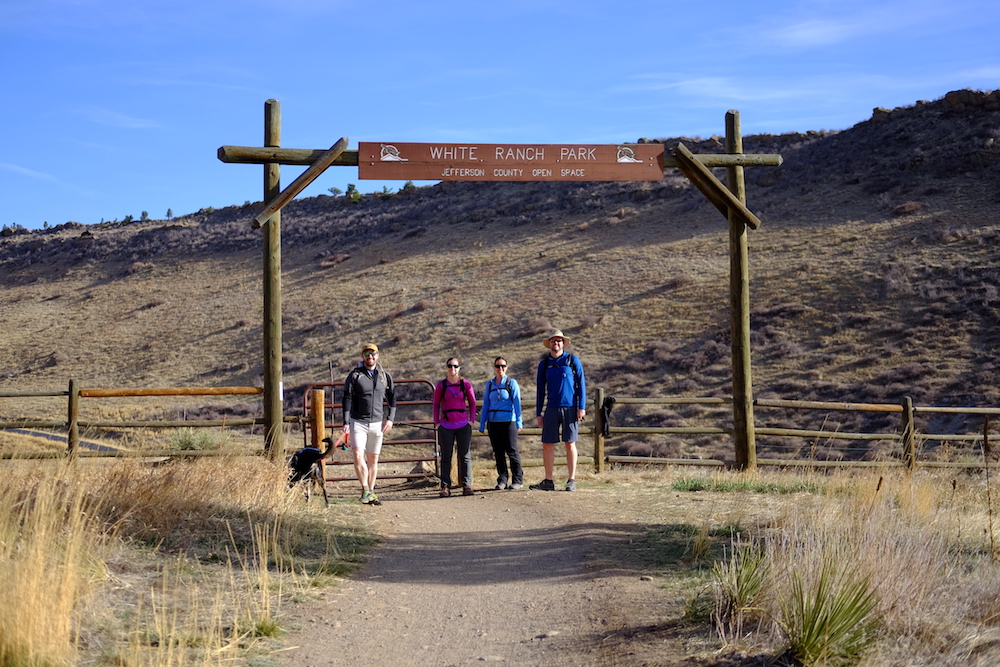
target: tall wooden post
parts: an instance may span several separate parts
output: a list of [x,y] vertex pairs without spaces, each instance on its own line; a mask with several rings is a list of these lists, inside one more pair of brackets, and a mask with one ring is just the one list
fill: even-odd
[[916,454],[916,443],[914,417],[914,409],[911,397],[905,396],[902,400],[902,425],[903,441],[905,450],[904,457],[908,471],[915,470],[917,461]]
[[[734,436],[736,463],[742,469],[755,469],[757,464],[753,404],[750,339],[749,261],[748,252],[747,225],[731,212],[729,217],[730,289],[732,356]],[[739,111],[731,110],[726,113],[726,151],[732,154],[741,154],[743,150]],[[745,206],[746,200],[744,170],[742,166],[727,167],[728,188]]]
[[68,396],[67,429],[68,456],[72,459],[77,457],[79,449],[80,437],[78,421],[79,413],[79,393],[76,379],[69,379]]
[[[264,226],[263,255],[263,288],[264,316],[263,327],[265,448],[271,460],[277,460],[283,456],[283,406],[282,351],[281,253],[280,234],[281,213],[279,209]],[[281,142],[281,115],[279,102],[273,99],[265,101],[264,147],[279,147]],[[280,164],[276,162],[264,163],[264,203],[269,202],[280,194]]]
[[603,432],[605,423],[603,405],[605,398],[605,390],[599,386],[596,391],[594,410],[594,465],[596,474],[605,472],[605,440]]

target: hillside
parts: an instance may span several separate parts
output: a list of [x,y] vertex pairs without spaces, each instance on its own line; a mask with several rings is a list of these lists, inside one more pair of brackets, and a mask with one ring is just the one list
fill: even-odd
[[[437,378],[447,356],[458,354],[476,384],[488,377],[494,355],[507,355],[512,375],[530,384],[546,329],[561,327],[585,362],[590,384],[621,395],[729,395],[727,222],[677,171],[658,183],[449,183],[351,202],[347,197],[322,196],[293,201],[282,216],[285,378],[289,414],[301,411],[301,386],[334,376],[339,380],[356,361],[361,342],[372,339],[384,347],[383,362],[398,378]],[[833,401],[897,402],[907,394],[918,404],[999,405],[998,375],[1000,219],[994,213],[1000,194],[1000,92],[955,91],[938,100],[885,110],[847,130],[744,137],[746,153],[781,153],[782,167],[747,169],[748,207],[764,221],[749,237],[755,395]],[[87,386],[181,386],[261,383],[261,233],[250,228],[259,202],[161,220],[93,225],[70,223],[40,231],[5,230],[0,242],[0,361],[0,389],[62,389],[70,377]],[[634,438],[624,448],[676,456],[692,441]],[[646,425],[673,425],[692,413],[663,410],[630,413]],[[719,138],[667,138],[668,148],[682,140],[694,153],[724,152]],[[843,431],[890,427],[895,421],[872,418],[862,424],[846,414],[835,417]],[[709,455],[730,445],[706,440],[698,443]],[[23,412],[25,406],[4,400],[0,413]],[[768,424],[793,426],[803,417],[787,415]]]

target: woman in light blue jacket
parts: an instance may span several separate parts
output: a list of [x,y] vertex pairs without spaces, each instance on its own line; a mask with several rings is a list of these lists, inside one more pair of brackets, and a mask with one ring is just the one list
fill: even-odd
[[[504,489],[519,490],[523,485],[523,473],[518,446],[518,434],[522,427],[522,416],[519,384],[507,375],[507,361],[502,357],[497,357],[494,362],[495,374],[485,385],[479,430],[482,434],[487,429],[494,453],[498,475],[496,489],[500,490]],[[508,470],[507,458],[511,464]]]

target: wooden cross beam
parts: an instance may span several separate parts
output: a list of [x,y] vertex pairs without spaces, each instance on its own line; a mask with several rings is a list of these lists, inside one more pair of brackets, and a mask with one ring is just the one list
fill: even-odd
[[757,229],[760,224],[760,220],[723,184],[712,174],[710,170],[691,153],[683,144],[679,143],[673,150],[674,157],[678,160],[678,167],[681,171],[727,219],[732,214],[736,220],[742,222],[752,229]]
[[347,137],[343,137],[329,149],[321,154],[304,172],[267,204],[263,211],[254,218],[252,225],[253,229],[258,229],[278,211],[288,203],[311,183],[346,150],[349,142]]

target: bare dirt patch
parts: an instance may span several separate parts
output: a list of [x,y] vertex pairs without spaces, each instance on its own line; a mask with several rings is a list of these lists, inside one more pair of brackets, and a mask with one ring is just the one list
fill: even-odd
[[485,491],[471,497],[438,498],[433,489],[395,485],[380,489],[384,505],[371,508],[384,541],[359,573],[320,599],[292,610],[295,631],[288,637],[284,663],[300,666],[354,664],[416,664],[461,665],[492,661],[523,665],[702,665],[716,647],[703,628],[683,625],[684,598],[664,588],[627,546],[640,540],[646,526],[607,509],[609,496],[595,489],[567,492]]
[[[751,665],[756,658],[719,654],[723,646],[705,624],[684,622],[685,605],[704,580],[687,559],[691,536],[680,529],[745,520],[746,504],[726,494],[684,494],[670,491],[662,482],[648,488],[634,474],[626,480],[585,474],[579,492],[480,491],[473,497],[438,498],[435,488],[389,483],[378,490],[384,505],[370,509],[383,540],[363,569],[321,598],[290,609],[292,632],[287,636],[283,662],[290,665],[407,664],[463,665],[493,662],[522,665]],[[673,550],[659,538],[654,558],[647,553],[650,531],[662,533],[678,528]],[[335,493],[352,499],[354,489],[345,485]],[[771,514],[769,507],[760,506],[760,517]]]

